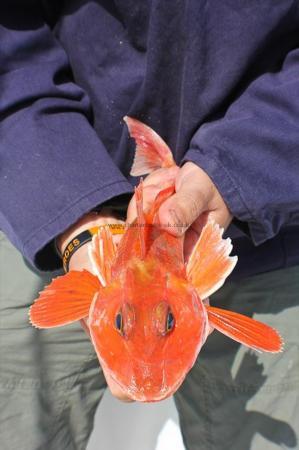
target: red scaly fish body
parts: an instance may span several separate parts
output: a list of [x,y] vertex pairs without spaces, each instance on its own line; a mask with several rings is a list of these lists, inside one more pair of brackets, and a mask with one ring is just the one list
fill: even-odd
[[[180,262],[170,257],[168,263],[163,257],[161,249],[166,249],[173,240],[173,253],[182,253],[182,240],[174,238],[165,232],[153,230],[157,237],[144,261],[133,256],[127,262],[125,267],[115,268],[116,278],[95,300],[90,310],[90,329],[93,342],[102,365],[109,370],[112,377],[130,396],[139,401],[157,401],[169,396],[177,389],[194,363],[198,353],[207,336],[208,322],[206,311],[194,288],[187,281],[183,257]],[[119,331],[115,324],[117,314],[121,314],[122,325]],[[160,253],[160,259],[156,256]]]
[[[143,401],[157,401],[167,397],[176,391],[192,366],[211,329],[215,329],[241,343],[259,351],[276,352],[281,351],[282,341],[277,332],[269,326],[242,315],[210,306],[205,300],[221,287],[237,262],[237,257],[229,257],[232,247],[230,240],[222,238],[223,230],[211,220],[206,224],[187,262],[183,259],[183,238],[177,238],[160,229],[156,222],[158,209],[164,201],[174,193],[174,186],[162,187],[149,211],[143,211],[143,186],[142,181],[135,192],[137,219],[125,232],[117,249],[108,227],[101,228],[90,244],[89,252],[94,274],[85,271],[72,271],[64,276],[56,278],[42,292],[30,309],[30,319],[33,325],[44,328],[64,325],[88,316],[91,338],[101,364],[105,370],[132,399]],[[136,153],[131,173],[136,176],[148,173],[160,167],[171,167],[175,165],[170,149],[153,130],[134,119],[125,118],[131,135],[137,142]]]

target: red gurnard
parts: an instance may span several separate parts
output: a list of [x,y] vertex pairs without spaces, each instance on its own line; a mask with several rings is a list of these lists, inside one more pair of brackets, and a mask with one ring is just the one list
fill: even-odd
[[[72,271],[55,279],[42,291],[30,310],[30,323],[39,328],[47,328],[65,325],[88,316],[91,339],[101,364],[119,386],[132,398],[139,401],[156,401],[164,399],[176,391],[193,365],[211,329],[215,329],[235,340],[253,349],[270,352],[279,352],[282,347],[281,338],[275,330],[262,323],[240,314],[210,306],[205,299],[219,289],[236,264],[238,258],[229,256],[232,249],[231,240],[222,238],[222,230],[216,223],[208,221],[187,263],[183,259],[183,238],[177,238],[157,226],[157,213],[161,204],[174,193],[174,185],[161,190],[148,211],[143,210],[143,186],[141,181],[135,192],[138,219],[126,229],[118,248],[115,247],[109,227],[101,228],[90,244],[89,253],[93,265],[94,273],[86,271]],[[171,151],[163,140],[151,129],[137,120],[125,117],[130,133],[137,143],[136,153],[131,173],[136,176],[151,172],[159,167],[170,167],[175,165]]]

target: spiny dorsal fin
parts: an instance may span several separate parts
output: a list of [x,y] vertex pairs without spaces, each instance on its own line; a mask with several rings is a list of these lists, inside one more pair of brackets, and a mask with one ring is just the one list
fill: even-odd
[[139,184],[135,189],[136,208],[137,214],[136,225],[137,225],[140,244],[141,252],[141,256],[140,254],[141,259],[144,259],[146,254],[146,241],[145,243],[147,230],[146,229],[146,218],[143,209],[143,181],[142,178]]
[[151,223],[153,223],[155,216],[159,209],[162,204],[170,197],[174,194],[175,190],[175,187],[176,186],[172,185],[160,191],[157,195],[154,201],[150,210],[147,214],[147,220]]

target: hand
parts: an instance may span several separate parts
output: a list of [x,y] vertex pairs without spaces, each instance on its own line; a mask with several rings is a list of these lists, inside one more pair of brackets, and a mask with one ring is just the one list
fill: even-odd
[[[160,226],[175,236],[179,236],[185,233],[185,257],[187,260],[200,234],[202,229],[208,219],[213,219],[222,227],[226,229],[232,220],[232,216],[218,190],[208,175],[199,167],[192,162],[188,162],[181,168],[175,167],[167,169],[160,169],[155,171],[144,179],[144,201],[145,209],[152,203],[155,197],[160,190],[168,186],[173,182],[175,183],[175,194],[165,201],[160,208],[158,216]],[[128,215],[127,219],[130,224],[136,216],[135,195],[131,200],[128,209]]]
[[[61,235],[57,239],[57,244],[61,254],[69,242],[69,241],[81,232],[87,229],[97,226],[112,223],[123,223],[123,221],[117,219],[113,216],[112,211],[107,208],[102,210],[100,214],[93,213],[89,213],[84,216]],[[88,253],[88,245],[85,244],[76,251],[71,257],[69,265],[69,270],[80,270],[85,269],[92,272],[92,268]],[[125,402],[129,402],[134,401],[126,395],[111,377],[107,371],[102,366],[102,368],[106,381],[113,396]],[[88,317],[81,320],[81,325],[90,338],[90,333],[88,323]],[[122,235],[113,235],[114,241],[117,245]]]

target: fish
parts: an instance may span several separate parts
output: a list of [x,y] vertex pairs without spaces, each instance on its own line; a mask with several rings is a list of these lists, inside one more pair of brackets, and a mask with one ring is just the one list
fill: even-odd
[[[238,256],[231,256],[232,244],[229,238],[223,239],[223,229],[216,223],[210,220],[206,223],[187,261],[184,260],[184,236],[176,237],[160,227],[157,214],[161,205],[175,192],[175,185],[163,186],[150,206],[145,211],[143,197],[143,180],[135,189],[137,216],[134,222],[128,225],[118,246],[114,243],[109,226],[102,226],[89,244],[89,256],[92,263],[93,273],[86,270],[70,272],[54,279],[39,295],[30,308],[29,315],[31,324],[38,328],[48,328],[66,325],[75,321],[88,317],[90,337],[101,365],[114,381],[131,399],[142,402],[153,402],[162,400],[172,395],[180,386],[195,362],[211,330],[216,330],[234,340],[254,350],[276,353],[282,350],[283,341],[278,332],[269,326],[250,317],[210,305],[207,299],[221,287],[236,265]],[[136,119],[125,116],[130,135],[136,141],[136,151],[131,172],[132,176],[140,176],[154,171],[162,167],[170,168],[176,165],[170,148],[154,130]]]

